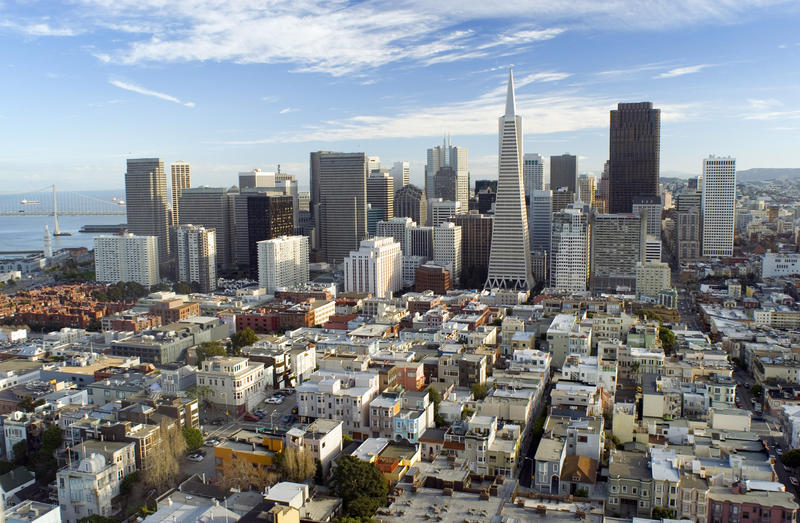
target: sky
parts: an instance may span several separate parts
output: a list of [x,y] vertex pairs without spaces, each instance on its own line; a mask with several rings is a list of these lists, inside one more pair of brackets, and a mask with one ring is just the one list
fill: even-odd
[[246,0],[0,0],[0,193],[31,191],[54,183],[78,190],[122,188],[126,158],[159,156],[168,162],[183,160],[192,163],[192,185],[231,186],[238,172],[256,168],[296,173],[302,189],[308,185],[308,154],[314,150],[360,151],[379,156],[385,168],[402,159],[411,162],[412,183],[421,184],[427,148],[440,144],[446,131],[453,144],[468,147],[471,179],[497,178],[497,118],[503,111],[508,68],[514,68],[518,112],[524,120],[524,152],[579,155],[579,172],[599,174],[608,155],[608,112],[619,102],[652,101],[661,111],[661,176],[699,175],[702,157],[712,154],[736,156],[738,169],[757,167],[800,167],[796,154],[800,133],[800,4],[777,0],[507,0],[502,3],[470,0],[318,1]]

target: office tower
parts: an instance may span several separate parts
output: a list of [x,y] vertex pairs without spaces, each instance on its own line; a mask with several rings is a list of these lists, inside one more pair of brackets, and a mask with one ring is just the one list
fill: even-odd
[[367,203],[367,237],[372,237],[376,235],[377,226],[378,222],[385,220],[385,209],[381,208],[374,208],[371,204]]
[[300,209],[299,200],[299,194],[298,183],[294,175],[282,172],[280,172],[280,165],[278,165],[278,170],[275,174],[275,188],[273,191],[269,191],[270,194],[280,194],[293,197],[293,224],[296,229],[299,224],[299,213]]
[[654,109],[651,101],[641,103],[620,103],[617,110],[610,111],[610,138],[608,170],[609,174],[609,190],[608,213],[632,213],[633,198],[637,196],[658,196],[660,149],[660,109]]
[[661,234],[662,205],[660,196],[634,196],[632,200],[632,213],[638,215],[645,214],[647,218],[647,234],[653,236],[660,238]]
[[301,212],[310,212],[310,191],[298,191],[298,210]]
[[[237,207],[241,201],[246,207],[246,236],[240,235],[240,239],[246,239],[243,246],[241,241],[237,244],[243,258],[246,253],[246,262],[251,277],[257,277],[258,271],[258,255],[257,242],[283,236],[290,236],[294,234],[293,215],[293,204],[291,196],[281,196],[247,192],[241,194],[237,200]],[[242,231],[237,220],[237,232]]]
[[394,196],[395,194],[393,178],[387,173],[379,173],[370,174],[367,180],[367,201],[375,209],[382,209],[384,212],[384,220],[391,220],[394,216]]
[[471,288],[480,288],[485,281],[488,270],[493,223],[493,217],[472,211],[467,214],[457,214],[452,220],[454,224],[461,227],[461,242],[462,274],[461,279],[463,286]]
[[703,220],[702,227],[702,257],[731,257],[733,252],[735,218],[736,186],[735,158],[730,157],[718,157],[713,155],[703,160],[702,203]]
[[645,260],[646,236],[646,222],[640,215],[630,214],[598,214],[591,217],[591,259],[590,263],[591,277],[590,282],[592,291],[597,292],[609,291],[613,292],[620,288],[634,289],[636,284],[636,265]]
[[458,181],[456,171],[450,167],[445,166],[439,169],[439,170],[434,177],[434,197],[449,201],[457,201],[457,187]]
[[578,178],[578,190],[577,199],[588,205],[592,208],[594,208],[596,189],[596,181],[593,176],[583,175]]
[[410,165],[408,161],[399,161],[394,163],[391,169],[390,173],[394,181],[394,187],[396,191],[410,183]]
[[482,214],[493,214],[497,195],[495,191],[489,187],[483,187],[476,195],[478,202],[478,212]]
[[408,217],[420,225],[425,225],[427,220],[428,203],[423,190],[413,185],[409,184],[395,191],[394,210],[395,217]]
[[498,187],[495,209],[488,275],[485,287],[489,289],[497,288],[515,290],[529,290],[534,284],[531,268],[529,236],[522,167],[523,145],[521,117],[515,113],[513,74],[509,70],[509,75],[505,114],[499,118],[499,142]]
[[542,251],[549,252],[551,248],[551,230],[553,207],[553,194],[551,190],[543,190],[539,191],[534,191],[531,196],[531,212],[530,227],[531,249],[534,251]]
[[661,261],[662,257],[662,242],[660,237],[656,237],[648,234],[645,241],[645,255],[644,262],[652,262]]
[[695,190],[690,190],[678,195],[676,199],[677,222],[676,227],[676,249],[679,263],[684,264],[696,262],[701,258],[702,222],[702,192]]
[[397,242],[401,244],[402,253],[406,256],[410,256],[410,228],[416,227],[416,223],[410,218],[406,217],[396,217],[390,220],[382,221],[378,222],[377,226],[376,235],[380,237],[391,237]]
[[462,229],[451,222],[444,222],[433,229],[433,262],[438,265],[448,270],[452,281],[456,282],[460,281],[462,269],[462,254],[461,250],[462,234]]
[[322,151],[311,154],[311,188],[312,206],[317,206],[316,218],[319,247],[328,263],[340,263],[351,251],[358,248],[361,240],[367,236],[367,175],[368,161],[366,153],[341,153]]
[[475,180],[475,189],[474,191],[476,195],[483,190],[488,189],[495,193],[497,192],[498,180]]
[[402,287],[402,257],[401,246],[391,238],[377,237],[361,241],[359,249],[350,252],[344,261],[345,292],[371,293],[374,297],[381,298],[390,297],[392,293],[399,291]]
[[374,173],[378,173],[381,169],[380,158],[377,156],[367,156],[367,174],[368,176]]
[[553,214],[552,223],[550,263],[550,286],[559,292],[580,292],[586,290],[589,276],[590,248],[590,239],[591,233],[588,215],[580,208],[571,207]]
[[172,201],[172,226],[180,224],[179,217],[179,200],[182,190],[191,187],[190,176],[190,163],[179,161],[171,164]]
[[524,181],[525,193],[528,197],[535,191],[539,191],[544,189],[544,160],[543,156],[537,153],[526,153],[523,157],[523,175]]
[[468,152],[465,147],[451,146],[448,135],[443,142],[442,146],[437,146],[427,150],[427,162],[425,170],[425,190],[427,198],[431,199],[435,194],[435,176],[442,167],[450,167],[456,172],[457,180],[457,193],[455,199],[461,203],[461,209],[468,210],[469,187]]
[[563,155],[550,157],[550,189],[555,190],[561,187],[567,187],[572,193],[576,193],[576,186],[578,170],[577,159],[576,155],[564,154]]
[[216,243],[215,230],[211,228],[206,228],[200,225],[187,224],[176,227],[175,231],[177,262],[177,280],[189,284],[201,292],[210,292],[216,289],[217,285],[216,260]]
[[275,187],[275,173],[262,171],[259,169],[254,169],[252,171],[244,172],[238,173],[239,185],[240,190],[246,189]]
[[429,260],[433,258],[433,227],[429,226],[413,226],[409,228],[410,256],[420,256],[425,258],[425,260]]
[[552,200],[553,202],[553,212],[558,212],[572,205],[575,201],[575,193],[571,191],[566,187],[561,187],[552,190],[553,196]]
[[127,214],[127,231],[135,235],[142,236],[157,236],[158,242],[159,264],[169,262],[170,248],[167,190],[166,177],[163,160],[159,158],[146,158],[144,159],[128,159],[125,177],[126,206]]
[[636,295],[656,298],[661,291],[671,288],[671,271],[669,265],[663,262],[657,261],[656,262],[636,263]]
[[154,236],[137,236],[129,233],[124,235],[102,235],[94,238],[94,249],[96,280],[100,282],[116,283],[121,282],[136,282],[148,288],[160,283],[159,266],[158,237]]
[[608,166],[608,161],[605,161],[600,179],[597,184],[597,189],[595,197],[595,203],[594,208],[600,213],[608,213],[608,197],[609,189]]
[[461,203],[458,201],[446,201],[439,198],[435,199],[429,200],[429,208],[430,225],[436,227],[442,223],[449,220],[457,214],[461,213]]
[[543,282],[546,287],[549,279],[549,266],[548,251],[542,250],[533,250],[531,256],[532,272],[537,281]]
[[234,219],[233,214],[235,193],[230,193],[227,189],[220,187],[196,187],[182,190],[179,200],[180,216],[180,225],[188,224],[201,225],[215,230],[216,252],[216,261],[217,267],[228,268],[234,266]]
[[699,178],[701,177],[692,177],[687,180],[687,188],[690,190],[699,190],[700,187],[699,182]]
[[431,264],[421,265],[416,271],[415,276],[415,292],[424,292],[429,290],[438,295],[445,295],[451,288],[451,278],[448,270],[440,266]]
[[257,242],[258,262],[258,274],[259,286],[265,288],[267,293],[274,293],[276,289],[303,284],[309,281],[309,242],[306,236],[282,236]]

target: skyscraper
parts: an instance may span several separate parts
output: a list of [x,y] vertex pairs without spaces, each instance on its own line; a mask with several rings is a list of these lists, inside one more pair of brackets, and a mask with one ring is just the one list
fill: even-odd
[[394,163],[391,169],[390,173],[393,178],[395,191],[396,191],[410,183],[410,165],[408,161],[399,161]]
[[488,269],[492,233],[493,217],[477,213],[475,210],[468,213],[458,214],[451,219],[454,224],[461,227],[462,284],[471,288],[480,287],[485,281]]
[[159,262],[163,264],[169,261],[170,249],[167,189],[166,174],[164,168],[164,161],[160,158],[147,158],[143,159],[128,159],[125,181],[127,220],[127,228],[130,233],[141,236],[156,236],[158,241]]
[[736,183],[735,158],[729,157],[718,157],[713,155],[703,160],[702,201],[703,222],[702,227],[702,257],[731,257],[733,252],[735,217]]
[[396,217],[390,220],[381,221],[377,222],[376,235],[382,237],[392,237],[397,242],[401,244],[402,253],[406,256],[410,256],[410,228],[416,227],[416,223],[410,218],[406,217]]
[[442,167],[450,167],[456,172],[457,182],[456,200],[461,203],[461,208],[465,213],[468,208],[469,187],[468,152],[465,147],[452,146],[448,135],[441,145],[427,150],[427,162],[425,170],[425,188],[426,196],[429,200],[435,196],[435,176]]
[[360,242],[367,236],[367,155],[363,153],[311,152],[311,173],[312,205],[318,206],[317,217],[317,227],[320,249],[329,263],[341,263],[352,250],[358,249]]
[[675,240],[677,245],[678,263],[683,264],[699,261],[701,254],[701,247],[702,195],[700,191],[690,190],[680,194],[676,198],[677,203],[676,207],[677,215],[676,231]]
[[590,226],[587,214],[580,207],[571,207],[553,214],[552,221],[551,253],[550,262],[550,286],[559,292],[580,292],[586,290],[589,274],[590,248]]
[[384,220],[391,220],[394,216],[394,179],[387,173],[379,172],[371,174],[367,180],[367,201],[374,209],[382,209],[384,212]]
[[661,237],[661,230],[662,204],[660,196],[634,196],[632,200],[632,213],[640,216],[643,212],[647,217],[647,234],[659,238]]
[[216,252],[216,260],[217,266],[226,268],[231,267],[234,263],[233,255],[235,247],[234,220],[233,212],[234,206],[234,196],[239,193],[229,193],[226,188],[206,187],[197,187],[182,190],[179,201],[180,213],[180,224],[188,224],[201,225],[215,230]]
[[377,237],[361,241],[359,249],[351,251],[344,261],[345,292],[369,293],[378,298],[388,297],[392,293],[400,290],[403,286],[402,275],[402,257],[401,246],[392,238]]
[[277,288],[306,283],[309,279],[309,249],[308,238],[304,236],[281,236],[273,239],[257,241],[258,263],[258,273],[259,285],[269,293],[274,293]]
[[525,153],[523,159],[523,174],[525,190],[525,195],[530,196],[535,191],[544,189],[544,160],[543,156],[537,153]]
[[577,199],[588,205],[592,208],[594,208],[594,204],[596,191],[596,181],[593,176],[581,175],[578,179],[578,190]]
[[654,109],[650,101],[640,103],[620,103],[617,110],[610,111],[610,138],[608,170],[609,178],[608,213],[632,213],[633,198],[637,196],[655,196],[659,194],[660,128],[660,109]]
[[509,71],[508,85],[505,114],[499,118],[499,150],[498,187],[494,218],[488,275],[485,287],[491,289],[496,288],[516,290],[528,290],[534,285],[531,269],[530,249],[522,167],[523,150],[522,127],[521,117],[515,114],[515,106],[513,73]]
[[410,256],[420,256],[427,260],[433,259],[433,227],[429,226],[413,226],[409,228]]
[[191,187],[190,176],[190,163],[179,161],[171,164],[172,202],[172,225],[176,225],[180,223],[179,218],[179,201],[182,190]]
[[551,229],[553,206],[553,194],[551,190],[533,191],[530,199],[531,204],[530,235],[531,249],[534,251],[545,251],[549,252],[551,248]]
[[262,171],[259,169],[253,169],[252,171],[244,172],[240,172],[238,176],[239,182],[239,189],[266,188],[275,186],[275,173]]
[[201,292],[209,292],[215,290],[217,286],[216,261],[216,245],[215,230],[201,226],[187,224],[178,226],[175,231],[178,281],[190,284],[197,284]]
[[414,185],[408,184],[397,190],[395,194],[394,208],[396,217],[408,217],[415,221],[418,225],[425,225],[427,221],[427,214],[428,204],[423,190]]
[[440,198],[449,201],[460,201],[457,197],[458,193],[458,178],[456,172],[453,168],[446,166],[440,168],[434,177],[434,198]]
[[578,169],[576,156],[566,153],[561,156],[550,156],[550,189],[555,190],[561,187],[567,187],[572,193],[576,193],[576,186]]
[[154,236],[137,236],[129,233],[124,235],[102,235],[94,238],[94,248],[96,281],[113,283],[120,282],[136,282],[146,287],[159,284],[158,239]]
[[247,211],[246,220],[246,229],[247,233],[246,240],[247,264],[252,277],[258,277],[258,242],[282,236],[291,236],[294,231],[292,211],[293,207],[292,196],[269,195],[256,193],[244,193]]
[[592,217],[591,224],[591,290],[596,291],[614,291],[619,287],[626,287],[631,290],[635,289],[636,281],[636,265],[645,260],[646,227],[642,216],[631,214],[599,214]]
[[433,229],[433,262],[449,271],[452,282],[459,282],[462,269],[462,254],[461,250],[462,238],[462,228],[451,222],[444,222]]
[[429,209],[430,225],[436,227],[445,221],[449,221],[452,217],[461,212],[461,205],[459,201],[447,201],[440,198],[429,200],[430,211]]

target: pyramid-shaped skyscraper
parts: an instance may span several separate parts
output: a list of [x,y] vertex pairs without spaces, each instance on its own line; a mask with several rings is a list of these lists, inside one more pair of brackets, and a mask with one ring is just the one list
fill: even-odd
[[522,122],[520,116],[516,115],[513,76],[513,72],[509,71],[509,75],[505,114],[499,118],[499,144],[498,181],[488,274],[485,289],[530,290],[535,282],[531,272],[531,259],[523,177]]

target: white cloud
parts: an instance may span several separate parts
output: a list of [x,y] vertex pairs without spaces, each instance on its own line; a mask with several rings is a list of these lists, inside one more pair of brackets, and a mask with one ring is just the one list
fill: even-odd
[[152,90],[130,83],[110,78],[109,83],[114,86],[122,89],[140,94],[153,97],[183,105],[187,107],[194,108],[196,103],[192,102],[182,102],[179,98],[160,92]]
[[660,79],[670,78],[692,74],[697,73],[706,68],[711,66],[708,64],[701,64],[697,65],[675,68],[668,71],[661,73],[653,78]]
[[280,98],[276,95],[267,95],[261,97],[261,101],[267,102],[270,103],[276,103],[279,99]]
[[297,109],[291,107],[287,107],[279,111],[279,114],[286,114],[297,111]]
[[0,22],[0,28],[5,28],[30,36],[43,36],[64,37],[75,36],[81,33],[77,30],[67,27],[51,27],[47,22],[25,23],[20,23],[7,20]]
[[747,101],[751,108],[755,110],[764,110],[778,106],[782,106],[781,102],[775,99],[748,99]]

